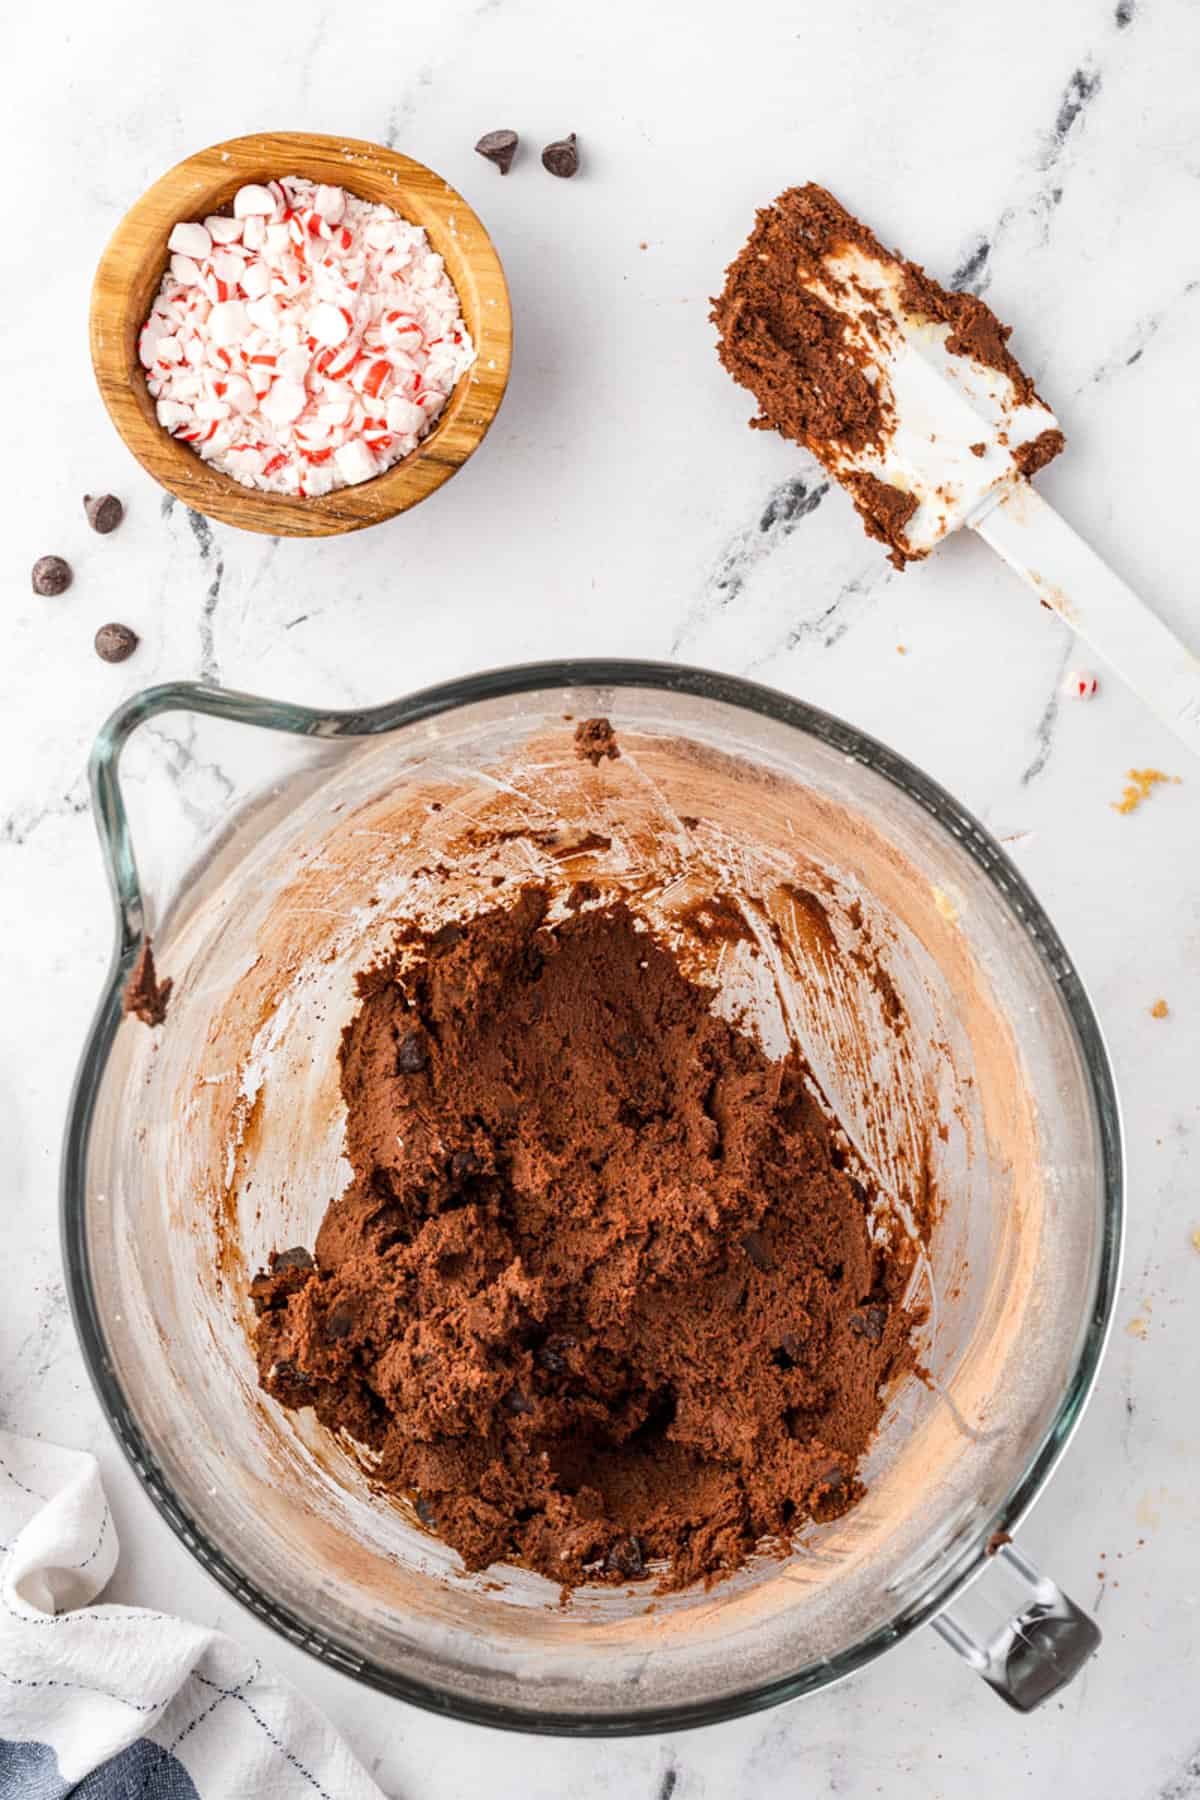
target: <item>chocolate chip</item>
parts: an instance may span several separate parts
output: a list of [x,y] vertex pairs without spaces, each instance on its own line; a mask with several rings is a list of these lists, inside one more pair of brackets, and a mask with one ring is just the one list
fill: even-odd
[[535,1358],[539,1365],[548,1373],[556,1377],[566,1375],[569,1371],[569,1364],[562,1351],[574,1347],[574,1339],[560,1338],[547,1341],[536,1351]]
[[547,145],[543,150],[541,159],[544,167],[552,174],[561,178],[571,178],[577,173],[579,166],[579,156],[576,133],[570,133],[565,139],[555,141]]
[[397,1071],[402,1074],[414,1074],[425,1070],[428,1058],[428,1053],[426,1041],[422,1033],[414,1030],[401,1040],[397,1052]]
[[430,943],[434,949],[446,949],[452,947],[462,940],[465,935],[463,927],[450,921],[431,936]]
[[315,1266],[308,1252],[300,1248],[271,1254],[268,1269],[258,1271],[250,1285],[250,1296],[259,1314],[269,1311],[286,1309],[290,1299],[304,1289]]
[[888,1308],[883,1305],[870,1305],[851,1315],[847,1322],[850,1330],[871,1343],[876,1344],[882,1340],[888,1319]]
[[327,1341],[341,1341],[348,1337],[355,1324],[355,1314],[351,1304],[341,1300],[332,1307],[325,1320],[324,1335]]
[[423,1495],[417,1494],[414,1503],[414,1507],[420,1521],[430,1530],[437,1530],[437,1520],[430,1502]]
[[756,1269],[762,1272],[772,1272],[775,1266],[768,1247],[762,1235],[756,1231],[751,1231],[744,1234],[739,1241],[741,1246]]
[[295,1269],[309,1271],[315,1269],[315,1263],[311,1254],[306,1248],[297,1246],[275,1254],[271,1260],[272,1270]]
[[132,629],[120,623],[109,623],[98,629],[94,641],[94,646],[101,659],[113,664],[122,662],[134,653],[140,640]]
[[[526,982],[532,986],[541,979],[545,965],[545,958],[539,948],[533,944],[528,944],[521,955],[521,965]],[[533,1021],[536,1022],[542,1015],[544,1004],[540,996],[532,995],[530,1001]]]
[[280,1387],[287,1386],[305,1388],[312,1385],[312,1378],[289,1358],[277,1362],[270,1371],[270,1377],[273,1384]]
[[463,1181],[479,1173],[482,1165],[474,1153],[469,1150],[459,1150],[452,1155],[449,1166],[451,1178],[456,1181]]
[[531,1402],[518,1388],[512,1388],[504,1397],[503,1404],[508,1412],[515,1415],[526,1415],[531,1413],[533,1409]]
[[797,1336],[791,1332],[782,1334],[778,1347],[773,1354],[773,1359],[779,1367],[786,1370],[797,1366],[802,1360],[803,1348]]
[[855,1497],[855,1486],[839,1464],[831,1463],[817,1475],[810,1497],[809,1505],[813,1518],[820,1522],[827,1522],[838,1517],[848,1509]]
[[608,1572],[617,1574],[626,1579],[636,1579],[645,1574],[645,1566],[641,1546],[636,1536],[630,1535],[616,1540],[608,1551],[605,1566]]
[[115,495],[105,494],[98,496],[85,495],[83,501],[88,524],[98,533],[107,535],[117,528],[122,521],[124,514],[122,502]]
[[475,145],[476,152],[497,166],[502,176],[506,175],[511,167],[519,142],[518,134],[513,130],[499,129],[485,133]]
[[35,593],[44,597],[56,597],[68,590],[73,578],[73,573],[69,564],[61,556],[49,555],[37,559],[32,570],[32,588]]

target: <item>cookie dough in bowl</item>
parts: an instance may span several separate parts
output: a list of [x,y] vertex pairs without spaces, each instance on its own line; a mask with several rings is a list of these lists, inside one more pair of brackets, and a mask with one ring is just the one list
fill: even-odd
[[[507,670],[363,714],[337,716],[180,688],[150,699],[199,711],[198,730],[240,731],[262,758],[227,835],[149,902],[159,979],[174,984],[161,1026],[103,1011],[86,1059],[65,1177],[75,1300],[101,1392],[153,1495],[223,1581],[320,1656],[410,1699],[517,1728],[613,1732],[706,1721],[818,1687],[880,1652],[948,1600],[1044,1480],[1090,1385],[1115,1275],[1120,1175],[1108,1075],[1086,1001],[1050,926],[990,838],[918,772],[836,721],[750,685],[693,671],[616,664]],[[138,953],[134,929],[114,981]]]

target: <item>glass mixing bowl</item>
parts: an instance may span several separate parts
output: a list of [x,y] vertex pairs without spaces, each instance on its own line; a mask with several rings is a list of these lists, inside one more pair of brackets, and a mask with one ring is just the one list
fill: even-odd
[[[810,1692],[855,1670],[928,1620],[1013,1704],[1029,1708],[1069,1677],[1099,1640],[1093,1625],[1006,1541],[1061,1454],[1094,1379],[1117,1287],[1122,1199],[1120,1131],[1112,1078],[1093,1012],[1053,926],[997,844],[948,794],[879,743],[798,701],[732,678],[662,664],[554,663],[486,673],[362,713],[321,712],[191,685],[157,687],[127,702],[102,731],[92,761],[93,796],[118,911],[115,960],[82,1060],[66,1137],[62,1199],[67,1282],[86,1361],[117,1436],[155,1503],[207,1570],[272,1626],[344,1672],[438,1711],[511,1728],[601,1734],[701,1724]],[[801,1530],[786,1557],[763,1554],[707,1591],[580,1589],[566,1606],[544,1578],[516,1567],[471,1576],[404,1504],[376,1494],[354,1449],[260,1392],[248,1342],[248,1280],[272,1247],[307,1242],[346,1177],[336,1047],[354,1003],[353,974],[380,953],[395,917],[466,916],[531,876],[636,890],[640,910],[768,1045],[800,1044],[852,1157],[895,1214],[938,1200],[939,1218],[916,1275],[929,1314],[919,1345],[923,1372],[896,1385],[864,1470],[866,1497],[842,1518]],[[121,989],[149,929],[162,973],[174,982],[167,1024],[156,1033],[122,1017]],[[687,903],[719,891],[741,909],[759,944],[730,943],[708,965],[681,922]],[[985,1569],[1015,1590],[979,1631],[947,1603]],[[571,719],[610,717],[623,754],[594,768],[573,754]]]

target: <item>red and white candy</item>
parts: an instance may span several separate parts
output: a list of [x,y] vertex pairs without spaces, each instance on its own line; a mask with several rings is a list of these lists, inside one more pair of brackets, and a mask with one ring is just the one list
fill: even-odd
[[410,453],[429,430],[476,353],[462,319],[457,294],[423,231],[385,207],[364,202],[344,190],[289,177],[239,189],[232,214],[179,222],[168,237],[169,266],[139,338],[139,354],[162,426],[244,485],[309,497],[369,479]]
[[1098,681],[1095,675],[1086,670],[1071,670],[1064,678],[1062,689],[1065,696],[1084,700],[1092,698],[1098,690]]

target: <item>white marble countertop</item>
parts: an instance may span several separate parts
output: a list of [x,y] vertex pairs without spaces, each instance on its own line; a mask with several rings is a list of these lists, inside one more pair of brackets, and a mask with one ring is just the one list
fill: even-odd
[[[68,5],[22,8],[7,25],[9,217],[3,237],[6,541],[0,825],[0,1131],[6,1174],[0,1399],[7,1424],[99,1453],[124,1544],[115,1597],[180,1610],[249,1640],[328,1711],[390,1796],[502,1796],[971,1795],[1200,1796],[1197,1664],[1200,1591],[1200,1295],[1197,1048],[1200,1013],[1200,766],[1104,671],[1091,704],[1059,700],[1063,669],[1089,659],[978,542],[957,542],[901,578],[793,447],[744,428],[749,403],[717,367],[706,305],[759,204],[793,181],[817,177],[939,275],[961,270],[997,307],[1071,440],[1042,488],[1181,633],[1198,643],[1194,490],[1200,360],[1200,135],[1195,104],[1200,14],[1187,0],[1012,0],[1006,8],[755,0],[734,11],[696,0],[567,8],[547,0],[364,0],[355,9],[297,0],[284,12],[217,1],[202,11]],[[1062,1699],[1027,1719],[1009,1713],[925,1631],[840,1690],[705,1733],[603,1744],[526,1740],[437,1720],[355,1686],[269,1634],[212,1583],[169,1533],[120,1457],[87,1382],[65,1307],[54,1210],[59,1137],[72,1069],[109,955],[110,921],[83,776],[89,740],[119,698],[164,677],[201,677],[311,703],[370,703],[472,667],[575,652],[674,657],[754,676],[831,709],[888,741],[952,789],[1006,844],[1054,917],[1092,992],[1111,1046],[1128,1125],[1130,1228],[1117,1327],[1089,1415],[1022,1540],[1105,1627],[1103,1652]],[[483,452],[412,516],[357,536],[306,545],[205,530],[162,499],[115,438],[90,380],[84,319],[91,270],[120,213],[169,163],[221,136],[267,127],[343,131],[410,150],[461,188],[490,227],[511,279],[518,345],[509,396]],[[528,148],[506,181],[471,152],[480,131],[513,124]],[[78,496],[108,487],[125,497],[128,522],[106,541],[85,529]],[[573,128],[581,135],[585,171],[571,184],[544,175],[535,148]],[[27,566],[52,550],[76,564],[75,587],[57,602],[30,596]],[[1127,818],[1111,809],[1131,765],[1182,776]],[[98,662],[90,637],[110,617],[133,624],[144,643],[123,668]],[[178,756],[179,804],[202,813],[220,805],[213,773]]]

